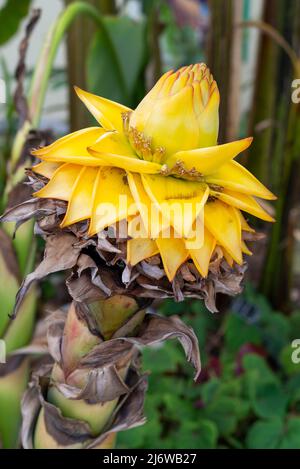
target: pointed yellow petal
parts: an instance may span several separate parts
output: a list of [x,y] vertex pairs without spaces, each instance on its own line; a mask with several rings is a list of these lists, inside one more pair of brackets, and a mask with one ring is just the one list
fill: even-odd
[[253,138],[247,138],[245,139],[236,141],[222,145],[218,145],[205,148],[201,148],[192,150],[182,151],[176,153],[165,160],[165,163],[168,167],[170,169],[176,165],[176,162],[181,161],[185,169],[188,170],[194,169],[203,175],[207,175],[216,171],[224,164],[236,157],[240,153],[250,146]]
[[176,94],[155,100],[150,113],[148,117],[140,111],[140,106],[130,115],[130,125],[145,134],[146,136],[151,137],[153,148],[159,147],[163,147],[168,155],[175,153],[181,149],[185,150],[199,147],[199,128],[196,115],[193,104],[193,89],[192,85],[188,85]]
[[263,220],[271,222],[275,221],[259,204],[253,197],[245,194],[243,194],[226,189],[221,192],[210,191],[211,195],[215,196],[220,200],[227,204],[249,213]]
[[122,113],[125,113],[131,111],[131,109],[127,107],[115,102],[93,94],[85,91],[75,86],[75,90],[78,96],[98,122],[106,129],[111,130],[117,130],[122,133],[123,131],[123,126]]
[[255,231],[247,222],[242,213],[238,210],[238,214],[241,222],[241,227],[242,231],[250,232],[254,233]]
[[216,145],[218,136],[219,126],[219,110],[220,96],[218,88],[214,81],[211,86],[215,85],[214,86],[204,110],[197,115],[197,120],[199,131],[199,141],[197,147],[207,147],[211,146]]
[[86,148],[96,142],[99,137],[106,134],[105,130],[95,127],[81,130],[68,135],[58,140],[49,146],[36,150],[32,151],[32,154],[45,161],[53,163],[51,162],[63,163],[61,162],[76,164],[84,166],[97,166],[101,165],[106,166],[107,162],[103,161],[98,157],[92,157]]
[[159,252],[156,242],[150,239],[145,239],[139,238],[141,239],[132,239],[127,242],[127,262],[132,266],[133,266],[145,259],[147,259],[155,255]]
[[203,209],[205,203],[208,197],[209,193],[208,187],[202,183],[177,179],[173,177],[168,177],[149,175],[142,175],[142,179],[145,190],[150,198],[162,212],[164,217],[170,222],[178,234],[183,237],[188,237],[195,219]]
[[140,214],[137,215],[129,219],[128,220],[127,228],[128,232],[128,236],[134,239],[143,239],[147,238],[151,239],[151,237],[145,227],[142,218]]
[[204,235],[203,244],[201,248],[195,249],[189,249],[190,256],[194,263],[197,269],[203,277],[207,277],[210,262],[212,254],[214,250],[216,244],[216,240],[210,233],[207,229],[204,229]]
[[142,160],[135,156],[122,156],[122,155],[99,152],[95,151],[92,146],[89,150],[90,154],[104,162],[107,165],[113,166],[124,169],[130,171],[139,173],[152,174],[158,174],[161,170],[161,165],[151,162],[144,160]]
[[216,239],[219,244],[224,247],[238,264],[242,264],[241,239],[241,222],[236,209],[225,204],[217,200],[206,203],[204,211],[204,221],[206,227]]
[[[93,167],[106,166],[111,166],[110,164],[98,157],[88,156],[64,156],[66,157],[61,157],[59,160],[60,163],[68,163],[80,166],[89,166]],[[39,157],[39,158],[48,162],[55,161],[56,161],[56,158],[52,159],[50,155],[44,155]]]
[[189,254],[182,239],[176,238],[173,236],[169,238],[162,237],[156,240],[157,245],[160,253],[165,271],[169,281],[172,281],[175,276],[178,269],[188,258]]
[[51,144],[47,146],[38,149],[31,152],[34,156],[36,156],[40,158],[48,156],[51,157],[52,161],[62,161],[59,159],[63,157],[74,156],[89,156],[87,149],[91,145],[96,142],[99,137],[106,133],[105,130],[98,127],[92,127],[88,128],[85,128],[67,135],[57,140]]
[[222,252],[225,259],[227,263],[230,267],[233,267],[234,260],[233,259],[229,254],[224,247],[221,247]]
[[91,236],[101,231],[108,226],[113,224],[123,219],[127,219],[128,216],[136,214],[137,210],[129,188],[125,171],[121,169],[109,167],[100,167],[94,185],[92,216],[89,229],[89,235]]
[[136,122],[135,116],[138,116],[138,119],[141,119],[141,122],[145,123],[152,112],[155,101],[158,96],[162,90],[165,82],[170,75],[174,72],[170,70],[160,77],[160,78],[151,90],[147,94],[139,104],[135,110],[132,115],[135,115],[134,120],[131,121],[131,126],[135,126]]
[[242,240],[242,252],[246,254],[251,256],[252,254],[252,253],[249,249],[245,242],[245,241]]
[[166,78],[159,92],[158,96],[160,97],[164,97],[169,96],[173,94],[173,86],[180,74],[179,72],[175,72],[166,77]]
[[36,165],[31,168],[33,172],[34,172],[50,179],[56,170],[57,170],[60,165],[59,163],[46,162],[42,162]]
[[228,189],[262,198],[262,199],[273,200],[277,198],[245,168],[235,161],[230,162],[225,164],[218,170],[214,173],[206,177],[206,181],[209,183],[215,184]]
[[57,169],[48,183],[42,189],[32,195],[36,197],[45,198],[51,198],[68,201],[70,199],[74,185],[79,174],[82,168],[81,166],[69,164],[64,164]]
[[[146,233],[149,238],[157,238],[160,232],[166,230],[170,224],[169,220],[164,218],[162,214],[157,205],[152,202],[144,188],[140,174],[131,173],[127,173],[127,176],[130,189],[140,214]],[[133,236],[132,231],[129,236]]]
[[186,86],[188,81],[190,77],[189,72],[182,72],[184,73],[179,73],[179,75],[177,76],[175,81],[172,86],[172,94],[176,93],[181,90],[184,86]]
[[116,131],[110,131],[112,132],[107,132],[100,136],[97,140],[91,147],[95,152],[100,153],[108,153],[120,155],[125,156],[134,157],[136,156],[133,150],[128,141],[124,135]]
[[92,213],[92,199],[94,186],[98,170],[97,168],[87,167],[83,167],[80,172],[77,178],[73,187],[72,193],[69,200],[67,211],[63,220],[60,227],[65,227],[83,220],[90,218]]

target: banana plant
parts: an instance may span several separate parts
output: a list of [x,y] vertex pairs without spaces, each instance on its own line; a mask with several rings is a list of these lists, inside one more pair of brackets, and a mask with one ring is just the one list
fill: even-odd
[[255,198],[273,200],[275,196],[234,158],[250,146],[252,137],[218,145],[219,111],[220,94],[216,82],[205,64],[195,64],[165,73],[134,110],[124,105],[76,88],[78,96],[100,125],[75,131],[31,153],[42,161],[32,167],[30,174],[35,197],[7,211],[3,219],[21,221],[36,214],[39,231],[46,241],[45,256],[40,265],[25,278],[18,293],[14,313],[17,314],[34,282],[56,271],[72,270],[66,283],[73,302],[68,312],[61,315],[48,334],[49,348],[55,364],[37,371],[23,400],[22,441],[24,448],[110,448],[115,433],[143,423],[142,412],[145,387],[140,371],[139,353],[135,346],[153,344],[169,337],[179,337],[198,373],[200,364],[196,336],[175,316],[169,322],[155,314],[145,314],[145,307],[156,297],[170,297],[180,301],[187,297],[202,298],[211,310],[215,311],[214,298],[218,290],[233,295],[240,292],[245,263],[244,256],[249,250],[245,241],[251,239],[254,230],[248,225],[241,211],[252,214],[266,221],[274,221]]
[[[6,280],[0,286],[1,313],[0,318],[0,337],[4,342],[6,350],[7,363],[0,366],[0,439],[2,447],[7,448],[14,447],[19,444],[20,414],[20,401],[28,380],[30,367],[28,358],[21,359],[16,353],[17,349],[26,345],[30,340],[34,331],[37,306],[38,292],[35,286],[31,288],[16,320],[12,321],[10,317],[22,277],[32,270],[36,256],[36,244],[33,239],[33,224],[31,220],[20,226],[15,234],[15,222],[0,226],[0,272],[1,278]],[[101,34],[101,40],[97,41],[97,53],[105,56],[105,48],[108,44],[110,52],[109,59],[109,66],[118,68],[120,83],[124,83],[124,74],[119,65],[120,57],[117,53],[107,21],[100,13],[98,9],[86,2],[72,2],[62,13],[50,28],[33,74],[27,96],[22,98],[25,103],[26,111],[21,120],[21,124],[13,143],[9,160],[4,163],[6,174],[6,183],[1,198],[1,210],[7,209],[10,205],[18,202],[20,194],[23,190],[21,184],[24,178],[24,168],[30,166],[32,158],[28,152],[28,147],[43,145],[48,142],[40,138],[44,135],[36,131],[39,125],[44,102],[49,80],[58,48],[67,31],[77,17],[83,15],[91,19],[96,24],[96,34]],[[19,19],[28,13],[30,1],[22,2],[22,7],[15,9],[14,16],[10,15],[12,2],[8,1],[4,9],[0,11],[0,18],[12,18],[15,22],[10,31],[17,29]],[[34,11],[32,20],[28,23],[24,39],[27,43],[39,12]],[[9,37],[1,27],[0,41],[4,42]],[[19,67],[22,74],[25,57],[22,57],[22,67]],[[102,41],[103,51],[98,42]]]

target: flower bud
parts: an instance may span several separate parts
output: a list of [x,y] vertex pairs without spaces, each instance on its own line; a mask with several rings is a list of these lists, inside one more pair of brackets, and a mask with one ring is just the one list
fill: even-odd
[[181,150],[188,150],[216,145],[217,141],[219,122],[218,110],[219,106],[219,92],[216,82],[205,64],[197,64],[189,67],[183,67],[176,72],[166,72],[161,78],[131,114],[129,120],[129,128],[144,134],[145,138],[151,139],[152,152],[163,147],[167,156]]

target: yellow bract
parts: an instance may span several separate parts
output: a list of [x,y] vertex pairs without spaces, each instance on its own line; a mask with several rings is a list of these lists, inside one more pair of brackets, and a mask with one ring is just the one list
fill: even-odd
[[216,84],[207,67],[202,64],[197,64],[193,66],[185,67],[174,73],[167,72],[159,81],[152,91],[142,101],[130,117],[130,125],[153,139],[153,146],[163,146],[169,156],[178,151],[216,145],[218,133],[219,120],[218,116],[219,98],[219,92]]
[[276,197],[234,159],[252,143],[252,137],[221,145],[217,145],[219,93],[216,83],[205,64],[197,64],[164,74],[135,110],[76,88],[76,92],[101,126],[83,129],[68,135],[45,147],[31,152],[42,161],[32,170],[50,180],[40,191],[35,193],[36,197],[60,199],[68,202],[67,210],[61,224],[62,228],[89,219],[88,235],[92,236],[122,220],[128,221],[127,262],[133,266],[155,255],[160,255],[167,277],[171,282],[181,265],[188,260],[193,263],[201,276],[207,277],[211,260],[223,258],[231,267],[234,263],[243,264],[243,254],[251,254],[242,237],[243,231],[253,231],[243,216],[241,210],[267,221],[275,221],[259,203],[256,198],[272,200]]

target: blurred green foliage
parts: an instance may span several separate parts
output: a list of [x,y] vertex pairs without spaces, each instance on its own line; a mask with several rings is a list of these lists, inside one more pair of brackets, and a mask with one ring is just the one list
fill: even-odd
[[13,37],[15,33],[16,33],[23,18],[27,16],[31,4],[31,0],[6,0],[5,4],[0,10],[0,22],[1,26],[0,31],[0,46],[6,42]]
[[[118,434],[118,448],[125,448],[247,448],[300,448],[300,364],[294,364],[291,357],[294,350],[291,343],[295,338],[300,337],[300,311],[295,311],[289,318],[271,309],[264,297],[257,294],[249,284],[240,300],[233,302],[227,313],[221,315],[211,315],[198,300],[175,305],[167,300],[160,308],[164,314],[178,314],[184,316],[197,333],[202,354],[202,372],[197,383],[193,382],[191,368],[187,368],[182,351],[176,342],[170,341],[162,346],[143,350],[144,370],[151,370],[148,394],[146,400],[146,414],[148,421],[145,426]],[[245,312],[252,311],[252,315],[248,316]]]
[[162,2],[159,9],[161,25],[162,23],[164,26],[160,38],[160,45],[162,57],[164,64],[164,72],[172,68],[178,68],[183,65],[205,61],[204,52],[199,36],[199,32],[194,28],[187,24],[179,27],[175,17],[174,11],[170,7],[167,2]]
[[146,22],[142,21],[136,22],[126,16],[114,17],[103,17],[103,27],[97,31],[90,45],[87,60],[87,83],[89,91],[96,93],[100,91],[102,95],[109,99],[113,99],[126,105],[131,105],[138,102],[144,94],[144,87],[139,94],[140,76],[141,72],[146,62]]

